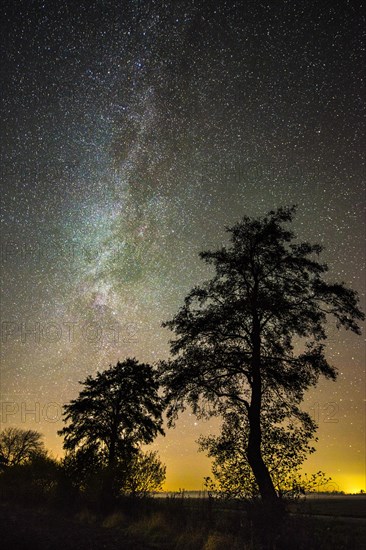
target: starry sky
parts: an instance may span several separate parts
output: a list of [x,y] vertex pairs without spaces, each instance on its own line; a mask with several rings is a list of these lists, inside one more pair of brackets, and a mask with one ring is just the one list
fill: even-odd
[[[149,363],[168,357],[170,333],[160,323],[174,316],[191,287],[212,276],[212,271],[197,257],[200,250],[213,249],[227,242],[225,227],[238,222],[243,215],[258,216],[280,206],[298,204],[298,213],[293,227],[300,239],[324,244],[323,260],[330,265],[330,278],[344,282],[359,292],[365,310],[365,194],[364,77],[362,31],[365,22],[357,2],[332,0],[299,2],[177,0],[174,4],[165,0],[6,0],[2,3],[1,210],[1,426],[16,425],[40,430],[55,456],[62,456],[62,440],[57,435],[62,405],[79,394],[78,381],[131,355]],[[365,488],[365,339],[330,327],[326,355],[339,370],[338,382],[322,382],[307,395],[305,406],[319,423],[317,451],[305,465],[309,473],[322,470],[333,478],[327,489],[358,491]],[[166,490],[202,489],[203,477],[210,474],[210,461],[198,451],[197,437],[218,430],[219,421],[198,422],[188,410],[165,438],[159,437],[153,445],[167,466]]]

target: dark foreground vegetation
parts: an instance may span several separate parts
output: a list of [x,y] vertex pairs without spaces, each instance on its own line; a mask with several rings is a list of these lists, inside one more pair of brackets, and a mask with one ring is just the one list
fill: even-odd
[[[18,550],[98,549],[175,549],[226,550],[247,549],[352,549],[361,548],[366,536],[366,521],[360,518],[347,517],[350,509],[354,515],[360,516],[366,500],[362,498],[350,501],[341,497],[316,501],[316,515],[312,514],[312,502],[301,503],[283,521],[282,525],[271,525],[269,516],[260,506],[193,498],[126,500],[119,503],[114,510],[106,513],[96,507],[84,506],[80,504],[66,507],[55,504],[47,507],[23,502],[1,502],[0,520],[3,548]],[[334,505],[338,508],[336,515],[327,515]],[[325,515],[320,517],[322,511]]]
[[319,498],[280,498],[281,508],[264,502],[259,498],[230,498],[227,493],[210,492],[207,498],[194,498],[184,492],[163,498],[153,498],[151,486],[159,485],[154,476],[146,478],[138,468],[130,473],[128,485],[122,485],[123,492],[106,494],[102,467],[97,475],[92,474],[83,485],[75,483],[73,472],[64,461],[58,461],[49,456],[40,441],[40,433],[10,428],[0,433],[3,462],[0,472],[0,532],[1,548],[12,550],[105,549],[175,549],[209,550],[262,549],[344,549],[361,548],[366,532],[366,495]]

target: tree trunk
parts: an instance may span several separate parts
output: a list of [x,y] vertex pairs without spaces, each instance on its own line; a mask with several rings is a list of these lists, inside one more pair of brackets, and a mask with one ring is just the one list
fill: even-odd
[[247,456],[249,464],[252,470],[259,488],[260,493],[263,501],[270,502],[279,500],[267,467],[262,459],[261,450],[261,437],[260,418],[256,411],[253,411],[251,406],[249,413],[249,425],[250,427],[247,451]]
[[103,474],[102,484],[101,501],[102,509],[109,511],[112,509],[115,504],[116,499],[117,495],[116,478],[116,470],[115,472],[117,456],[116,455],[116,447],[117,437],[113,429],[111,439],[109,443],[107,462]]
[[257,482],[263,502],[278,502],[278,498],[270,475],[268,469],[263,460],[261,452],[261,429],[260,420],[262,393],[261,370],[261,348],[260,323],[256,312],[253,313],[253,325],[251,338],[253,347],[252,364],[252,388],[251,401],[248,412],[249,424],[249,434],[247,452],[248,461]]

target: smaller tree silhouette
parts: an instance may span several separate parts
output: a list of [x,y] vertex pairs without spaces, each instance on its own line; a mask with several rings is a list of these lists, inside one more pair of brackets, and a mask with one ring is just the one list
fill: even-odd
[[66,453],[64,464],[76,484],[82,489],[93,486],[96,492],[108,500],[123,492],[123,482],[130,476],[137,456],[141,456],[140,445],[152,442],[158,433],[163,434],[162,423],[163,402],[158,394],[159,384],[155,373],[150,365],[141,363],[134,359],[128,358],[94,377],[88,376],[83,383],[84,388],[77,398],[64,406],[64,420],[67,425],[57,433],[64,436],[64,446]]
[[0,468],[3,469],[7,467],[22,465],[32,460],[37,455],[45,455],[46,451],[42,439],[43,436],[38,432],[33,430],[26,430],[15,427],[10,427],[3,429],[0,433]]

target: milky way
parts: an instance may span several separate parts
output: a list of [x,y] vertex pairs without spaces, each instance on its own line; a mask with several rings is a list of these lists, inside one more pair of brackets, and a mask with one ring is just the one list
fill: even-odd
[[[129,355],[152,362],[167,356],[169,335],[160,325],[177,311],[190,288],[212,274],[198,257],[198,251],[215,248],[228,240],[224,230],[245,215],[261,215],[278,206],[299,204],[294,228],[301,239],[323,243],[331,277],[342,280],[359,292],[364,310],[364,255],[365,175],[362,88],[364,73],[362,61],[362,18],[354,2],[267,2],[133,1],[30,1],[3,2],[2,24],[5,48],[2,58],[2,281],[1,285],[2,319],[1,383],[2,425],[35,425],[46,437],[46,444],[60,455],[62,442],[56,435],[61,404],[78,395],[78,381]],[[320,425],[318,449],[308,466],[332,475],[335,486],[348,490],[364,488],[365,383],[363,339],[330,329],[327,354],[341,373],[336,383],[323,383],[306,401]],[[215,421],[202,426],[187,412],[176,428],[155,444],[168,467],[168,487],[200,487],[210,465],[197,451],[196,439],[202,431],[216,428]]]

